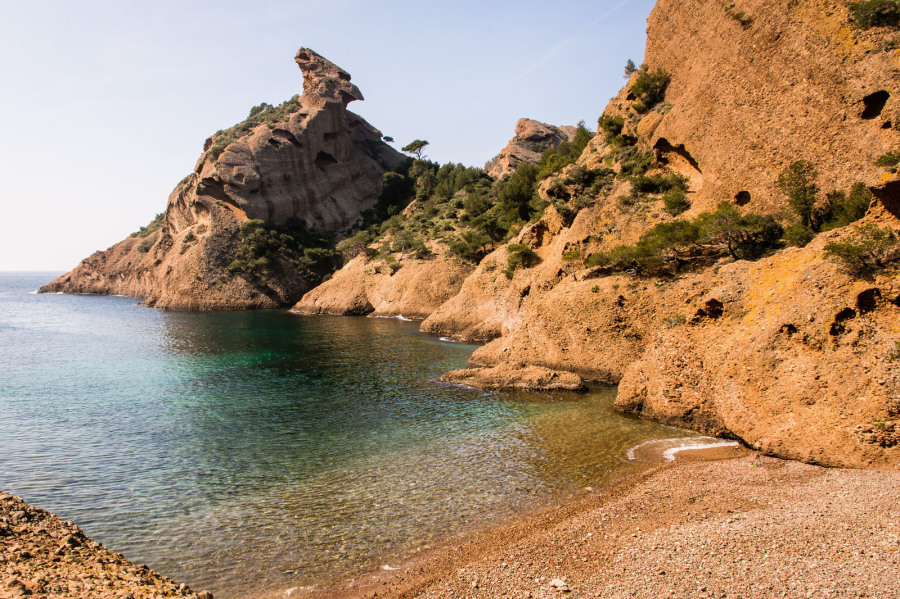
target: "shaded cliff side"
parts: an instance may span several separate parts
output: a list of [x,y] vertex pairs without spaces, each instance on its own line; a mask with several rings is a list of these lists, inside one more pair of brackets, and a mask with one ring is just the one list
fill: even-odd
[[42,292],[117,294],[146,298],[146,305],[176,309],[228,309],[289,306],[316,283],[318,261],[331,235],[355,226],[364,211],[374,208],[381,190],[383,173],[397,167],[405,158],[381,141],[381,133],[360,117],[345,109],[349,102],[364,99],[348,73],[309,49],[301,49],[294,58],[303,73],[303,94],[275,107],[264,104],[255,108],[247,120],[208,139],[193,172],[180,182],[169,198],[162,227],[146,235],[133,236],[84,260],[77,268],[42,288]]

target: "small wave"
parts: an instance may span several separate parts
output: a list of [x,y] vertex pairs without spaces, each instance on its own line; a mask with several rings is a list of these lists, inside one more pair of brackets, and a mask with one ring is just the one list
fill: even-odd
[[664,459],[668,461],[673,461],[676,454],[682,451],[713,448],[728,447],[735,447],[740,444],[735,441],[728,441],[713,437],[690,437],[682,438],[662,439],[644,442],[628,450],[627,455],[628,459],[633,461],[637,459],[637,453],[643,449],[661,449],[665,447],[661,454]]
[[28,293],[31,295],[34,295],[39,294],[39,290],[35,290]]
[[447,337],[441,336],[440,338],[439,336],[439,341],[451,343],[460,343],[460,341],[459,340]]
[[393,567],[389,565],[382,565],[381,568],[386,571],[394,571],[400,569],[397,567]]
[[391,316],[385,315],[381,315],[373,316],[374,318],[391,319],[395,319],[397,320],[410,322],[414,319],[406,318],[401,313],[397,315]]

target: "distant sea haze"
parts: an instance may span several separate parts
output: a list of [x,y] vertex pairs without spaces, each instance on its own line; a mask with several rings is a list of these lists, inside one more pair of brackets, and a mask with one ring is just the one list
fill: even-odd
[[176,313],[146,309],[130,298],[33,294],[52,275],[2,273],[0,281],[0,488],[77,523],[94,539],[159,572],[225,599],[253,590],[282,590],[335,583],[370,569],[394,568],[416,551],[458,533],[479,528],[597,481],[647,466],[649,457],[627,451],[650,440],[689,437],[690,433],[617,415],[611,407],[615,389],[602,389],[586,395],[485,392],[439,382],[439,374],[464,365],[475,346],[444,341],[418,332],[417,323],[387,319],[295,316],[283,311]]

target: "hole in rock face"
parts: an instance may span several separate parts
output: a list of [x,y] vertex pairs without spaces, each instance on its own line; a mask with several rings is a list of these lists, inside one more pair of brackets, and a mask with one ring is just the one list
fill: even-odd
[[335,132],[326,132],[324,135],[323,139],[326,141],[335,140],[338,136],[339,135]]
[[520,293],[520,297],[523,298],[527,297],[530,293],[531,288],[530,285],[522,289]]
[[865,290],[858,294],[856,302],[857,308],[861,314],[864,314],[873,311],[877,306],[877,302],[881,296],[880,290],[874,288]]
[[841,323],[848,320],[852,319],[856,317],[856,311],[851,308],[844,308],[836,315],[834,321],[837,323]]
[[711,299],[706,302],[706,307],[705,311],[710,318],[715,319],[721,317],[724,312],[724,307],[723,303],[715,299]]
[[864,110],[861,118],[869,120],[874,119],[880,116],[890,96],[889,92],[884,90],[880,90],[863,98]]
[[350,82],[351,78],[350,74],[349,74],[345,72],[340,72],[338,76],[341,80]]
[[744,206],[751,201],[751,196],[750,192],[746,191],[739,191],[735,196],[735,203],[739,206]]
[[830,335],[837,336],[845,332],[846,328],[842,323],[848,320],[855,318],[857,314],[856,311],[850,308],[844,308],[835,315],[834,321],[831,325],[830,330]]
[[304,52],[301,52],[297,54],[297,59],[304,60],[302,61],[307,61],[310,59],[308,54]]
[[882,125],[882,129],[888,129],[892,128],[892,121],[888,120],[889,121],[885,121]]
[[790,336],[799,332],[796,326],[792,324],[785,324],[780,328],[780,332],[785,333]]
[[316,157],[314,161],[315,165],[320,168],[324,168],[330,165],[337,163],[337,160],[331,155],[321,150]]

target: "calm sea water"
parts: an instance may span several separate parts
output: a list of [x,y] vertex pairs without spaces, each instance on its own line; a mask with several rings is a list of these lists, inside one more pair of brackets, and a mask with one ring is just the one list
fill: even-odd
[[265,590],[278,597],[287,589],[332,583],[377,567],[394,566],[419,549],[647,463],[628,458],[628,449],[653,439],[684,437],[689,433],[620,416],[611,410],[614,389],[582,395],[483,392],[438,382],[439,374],[464,365],[475,346],[444,342],[418,332],[416,323],[367,318],[299,317],[280,311],[198,314],[160,312],[125,298],[33,294],[52,275],[0,273],[0,488],[81,525],[90,536],[139,563],[224,599]]

